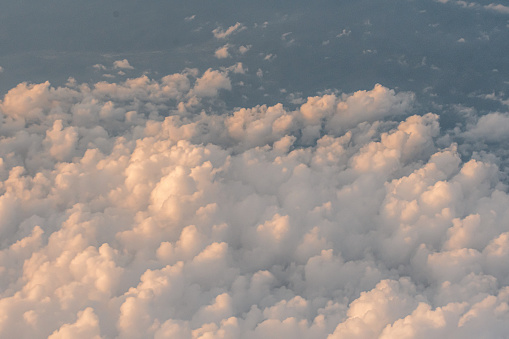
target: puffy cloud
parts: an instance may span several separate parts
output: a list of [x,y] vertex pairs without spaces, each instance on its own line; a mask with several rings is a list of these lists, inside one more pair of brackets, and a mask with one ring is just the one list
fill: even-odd
[[220,27],[215,28],[212,32],[215,38],[220,39],[224,39],[235,33],[237,33],[241,31],[246,29],[246,27],[242,24],[238,22],[235,25],[231,26],[225,30],[224,30]]
[[107,69],[106,66],[105,66],[101,64],[96,64],[92,66],[94,67],[93,68],[97,70],[105,70]]
[[490,142],[499,142],[506,139],[508,135],[509,131],[509,114],[505,113],[500,113],[496,112],[494,113],[490,113],[479,118],[475,126],[473,126],[464,133],[465,137],[472,139],[484,140]]
[[230,80],[226,74],[222,72],[215,70],[208,69],[197,81],[191,93],[200,97],[212,97],[217,96],[219,90],[223,89],[227,90],[231,90],[231,84]]
[[484,8],[498,12],[504,14],[509,14],[509,7],[501,4],[496,4],[492,3],[488,5],[483,6],[485,7]]
[[308,122],[315,123],[324,118],[330,118],[330,125],[329,129],[339,128],[346,129],[353,127],[360,122],[365,121],[374,121],[390,115],[397,115],[405,113],[410,109],[413,99],[413,94],[409,93],[397,93],[379,84],[377,84],[371,91],[358,91],[350,95],[344,94],[339,98],[334,95],[327,95],[309,98],[306,103],[302,105],[301,110],[303,116]]
[[415,288],[408,280],[403,279],[399,281],[389,280],[383,280],[373,289],[368,292],[364,292],[355,300],[351,303],[347,314],[348,318],[343,322],[338,325],[333,334],[328,337],[329,339],[350,338],[371,338],[378,337],[386,326],[409,312],[415,307],[416,299],[410,296],[416,293]]
[[71,324],[66,324],[49,336],[48,338],[52,339],[69,338],[84,338],[98,339],[103,338],[100,336],[99,323],[98,318],[94,313],[92,308],[88,308],[78,313],[78,318],[75,323]]
[[222,59],[230,57],[230,55],[228,51],[229,46],[230,45],[226,44],[215,51],[215,57],[219,59]]
[[127,59],[122,59],[124,60],[120,60],[114,61],[113,65],[114,69],[135,69],[129,63]]
[[231,71],[236,74],[245,74],[245,73],[247,70],[241,62],[239,62],[227,68],[226,69],[226,70]]
[[58,160],[62,161],[74,152],[71,152],[75,149],[78,136],[78,134],[74,128],[70,126],[64,129],[63,126],[62,120],[56,120],[53,125],[52,129],[46,132],[46,137],[44,142],[48,144],[49,150],[49,154]]
[[0,103],[1,114],[0,163],[0,337],[62,338],[241,338],[422,338],[430,336],[460,338],[496,337],[508,332],[509,234],[507,227],[509,199],[502,160],[485,152],[467,156],[460,150],[476,146],[480,138],[493,143],[504,140],[505,113],[491,113],[453,132],[441,130],[438,114],[413,115],[414,94],[397,92],[381,85],[352,93],[325,94],[308,98],[293,110],[278,104],[226,110],[219,97],[220,91],[233,89],[229,76],[242,76],[242,63],[220,70],[207,69],[203,74],[194,68],[156,80],[143,76],[116,83],[80,84],[73,80],[63,87],[22,83],[8,92]]
[[248,52],[252,47],[252,45],[247,45],[243,46],[245,45],[241,46],[240,45],[239,50],[238,48],[240,54],[244,54]]
[[24,120],[34,120],[41,119],[45,108],[48,109],[50,105],[50,83],[48,82],[38,84],[32,84],[22,83],[8,91],[1,103],[0,108],[5,116],[9,118]]

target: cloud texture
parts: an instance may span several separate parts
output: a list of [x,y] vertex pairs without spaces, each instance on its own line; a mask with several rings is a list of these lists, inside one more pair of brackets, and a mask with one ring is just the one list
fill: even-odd
[[[498,134],[507,130],[507,114],[498,113],[481,118],[463,131],[441,131],[438,114],[411,115],[415,96],[409,92],[397,92],[381,85],[348,94],[326,94],[309,98],[294,110],[279,104],[223,111],[220,96],[232,88],[229,70],[207,70],[202,74],[193,68],[155,80],[144,76],[117,83],[78,84],[71,79],[66,86],[55,88],[48,83],[20,84],[8,92],[1,102],[0,183],[0,336],[15,338],[307,338],[463,338],[496,337],[508,332],[509,308],[509,197],[498,157],[481,152],[465,158],[454,141],[458,138],[474,143],[485,136],[493,123],[499,125]],[[243,27],[239,24],[213,33],[223,39]],[[118,68],[131,68],[126,59],[114,65]]]

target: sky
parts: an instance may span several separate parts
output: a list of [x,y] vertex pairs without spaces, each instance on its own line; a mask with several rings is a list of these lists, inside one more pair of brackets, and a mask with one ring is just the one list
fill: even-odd
[[0,3],[0,338],[181,338],[185,339],[284,338],[504,338],[509,331],[509,78],[509,5],[502,2],[435,0],[235,1],[93,0],[85,2],[23,0]]

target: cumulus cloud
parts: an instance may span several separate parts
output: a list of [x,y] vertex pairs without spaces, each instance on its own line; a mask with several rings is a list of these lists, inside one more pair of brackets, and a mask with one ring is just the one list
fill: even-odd
[[229,74],[243,68],[239,63],[230,69],[199,71],[193,68],[155,80],[145,76],[114,83],[81,84],[74,81],[63,87],[23,83],[10,90],[0,103],[0,289],[0,336],[41,338],[427,338],[431,336],[454,338],[500,337],[509,331],[509,248],[507,184],[495,156],[465,157],[454,139],[475,143],[478,138],[495,141],[507,134],[506,113],[490,113],[455,133],[442,130],[437,113],[413,115],[415,96],[409,92],[398,92],[378,84],[371,89],[309,97],[292,110],[280,104],[226,110],[220,101],[221,91],[232,90]]
[[127,59],[122,59],[124,60],[120,60],[114,61],[113,65],[114,69],[135,69],[129,63]]
[[229,67],[224,68],[224,70],[230,71],[236,74],[245,74],[245,73],[247,70],[241,62],[239,62]]
[[106,70],[107,68],[107,67],[101,64],[96,64],[92,66],[94,69],[99,70]]
[[238,50],[239,50],[239,53],[243,55],[244,54],[246,53],[251,49],[252,45],[244,45],[246,46],[242,45],[244,46],[240,46]]
[[221,27],[219,27],[215,28],[212,32],[215,38],[220,39],[224,39],[235,33],[237,33],[241,31],[246,29],[246,27],[242,24],[238,22],[234,25],[229,27],[225,30]]
[[495,112],[480,117],[475,125],[468,129],[464,134],[468,138],[469,138],[491,142],[499,142],[508,139],[509,135],[509,113],[503,113]]
[[215,51],[215,57],[219,59],[222,59],[230,57],[230,55],[228,51],[229,47],[228,43]]
[[193,89],[190,93],[198,96],[205,97],[212,97],[217,96],[219,90],[223,89],[226,90],[231,90],[231,82],[226,73],[215,70],[208,69],[197,81]]

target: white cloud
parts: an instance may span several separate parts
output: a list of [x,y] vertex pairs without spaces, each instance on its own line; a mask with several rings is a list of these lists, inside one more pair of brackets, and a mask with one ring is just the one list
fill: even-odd
[[226,74],[215,70],[208,69],[202,76],[201,78],[197,79],[196,83],[191,93],[198,96],[205,97],[210,97],[217,96],[219,90],[223,89],[227,90],[231,90],[231,84],[230,80]]
[[224,69],[232,72],[236,74],[245,74],[247,70],[243,65],[241,62],[239,62],[229,67],[228,67]]
[[18,120],[23,119],[33,120],[42,119],[45,108],[49,107],[50,99],[50,83],[48,82],[38,84],[32,84],[22,83],[12,89],[5,95],[4,99],[0,104],[1,111],[8,117],[13,118]]
[[113,62],[114,69],[135,69],[129,63],[127,59],[122,59],[124,60],[118,60]]
[[471,138],[481,140],[481,141],[485,140],[489,142],[498,142],[507,139],[509,135],[509,114],[505,113],[490,113],[479,118],[477,123],[465,132],[464,134],[467,138]]
[[227,44],[226,44],[215,51],[215,57],[219,59],[222,59],[230,57],[228,50],[230,46]]
[[63,124],[62,120],[56,120],[53,125],[52,129],[46,131],[46,137],[44,141],[48,145],[49,149],[49,154],[56,159],[60,161],[66,160],[75,148],[77,140],[78,134],[75,128],[71,126],[63,128]]
[[483,6],[485,7],[484,8],[504,14],[509,14],[509,7],[501,4],[496,4],[492,3],[488,5]]
[[246,45],[244,46],[240,46],[239,49],[239,53],[243,55],[244,54],[246,53],[251,49],[252,45]]
[[79,312],[77,321],[73,324],[65,324],[58,330],[48,337],[50,339],[71,338],[83,338],[98,339],[102,338],[100,335],[99,320],[94,313],[93,309],[89,307],[83,311]]
[[397,93],[377,83],[372,91],[358,91],[350,95],[344,94],[339,98],[334,95],[327,95],[308,98],[307,102],[301,106],[300,111],[305,120],[312,124],[316,124],[325,119],[328,121],[326,127],[329,132],[336,130],[336,133],[340,133],[350,128],[363,121],[373,121],[391,115],[398,115],[407,112],[411,107],[414,97],[412,93]]
[[224,39],[235,33],[237,33],[241,31],[246,29],[246,27],[242,24],[238,22],[235,25],[231,26],[225,30],[224,30],[220,27],[215,28],[212,32],[215,38],[220,39]]
[[[229,76],[244,67],[239,63],[221,70],[186,70],[157,80],[144,76],[115,83],[80,84],[73,80],[65,87],[23,83],[10,90],[0,103],[0,239],[0,332],[3,337],[98,338],[180,337],[241,338],[426,338],[430,336],[456,338],[500,337],[508,331],[509,307],[509,234],[505,225],[509,217],[509,197],[503,171],[496,156],[484,154],[468,159],[458,149],[481,141],[506,141],[506,113],[490,113],[454,132],[441,131],[438,114],[412,115],[414,95],[377,85],[368,90],[311,96],[293,110],[278,104],[226,110],[218,97],[220,91],[233,89]],[[443,140],[467,140],[461,146]]]
[[351,34],[351,30],[347,29],[343,29],[341,33],[340,33],[335,37],[340,38],[345,36],[349,36]]
[[270,61],[271,61],[277,57],[276,55],[272,54],[266,54],[263,59],[263,60]]
[[[509,7],[502,4],[490,3],[492,4],[484,5],[484,6],[476,2],[470,2],[458,0],[457,1],[453,1],[452,3],[463,8],[474,9],[481,9],[483,8],[489,11],[496,12],[503,14],[509,14]],[[449,0],[434,0],[441,3],[449,3]]]
[[105,66],[101,64],[97,64],[93,65],[93,69],[94,68],[98,70],[105,70],[107,69],[106,66]]

